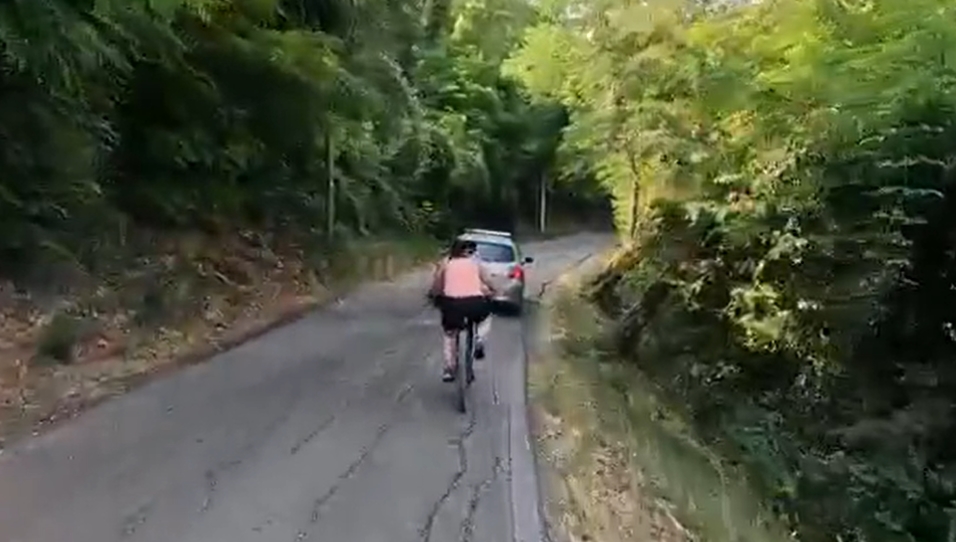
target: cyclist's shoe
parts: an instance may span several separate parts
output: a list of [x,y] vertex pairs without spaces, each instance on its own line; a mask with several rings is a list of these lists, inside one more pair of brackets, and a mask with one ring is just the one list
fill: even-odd
[[480,341],[475,344],[475,359],[478,360],[484,359],[485,355],[485,345]]
[[454,369],[445,367],[442,372],[442,382],[453,382],[456,377],[456,372]]

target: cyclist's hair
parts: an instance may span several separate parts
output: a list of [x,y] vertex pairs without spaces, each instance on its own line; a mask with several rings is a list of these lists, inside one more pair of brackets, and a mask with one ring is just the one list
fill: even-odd
[[452,244],[448,255],[452,258],[461,258],[466,257],[477,248],[475,241],[456,239]]

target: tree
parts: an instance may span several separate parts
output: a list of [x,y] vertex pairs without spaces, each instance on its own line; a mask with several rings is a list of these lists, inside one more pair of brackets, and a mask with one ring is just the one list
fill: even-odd
[[[871,4],[781,0],[753,5],[701,5],[697,3],[608,1],[599,3],[553,2],[550,17],[534,26],[509,66],[540,97],[560,100],[572,112],[567,144],[596,169],[615,199],[619,227],[633,227],[637,254],[611,271],[600,289],[608,311],[620,319],[620,352],[687,404],[701,433],[743,458],[804,540],[948,540],[951,454],[951,432],[953,339],[947,333],[954,315],[949,302],[952,235],[953,52],[956,44],[950,4],[933,0]],[[630,212],[636,187],[640,197],[636,213]]]
[[[339,230],[365,234],[422,230],[437,234],[455,226],[449,219],[478,220],[491,210],[509,209],[493,220],[514,223],[520,200],[535,192],[534,171],[561,127],[557,124],[533,125],[541,116],[516,83],[499,73],[500,60],[534,13],[530,5],[518,0],[488,4],[412,1],[165,0],[152,2],[15,0],[0,7],[2,60],[0,122],[5,176],[0,182],[3,261],[24,261],[43,254],[76,257],[109,240],[121,222],[140,228],[203,228],[217,231],[241,227],[321,231],[331,219]],[[485,31],[507,21],[506,41],[488,41]],[[330,174],[337,187],[335,202],[328,201]]]

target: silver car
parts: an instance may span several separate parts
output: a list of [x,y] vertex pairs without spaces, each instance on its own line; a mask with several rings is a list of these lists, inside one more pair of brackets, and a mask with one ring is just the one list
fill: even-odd
[[467,229],[457,238],[474,242],[477,248],[477,255],[490,275],[496,291],[495,303],[516,315],[521,313],[524,299],[526,266],[534,261],[532,257],[522,257],[519,247],[508,232],[480,229]]

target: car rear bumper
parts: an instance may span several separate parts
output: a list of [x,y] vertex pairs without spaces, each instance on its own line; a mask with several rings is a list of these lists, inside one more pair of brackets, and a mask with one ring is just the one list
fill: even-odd
[[517,307],[521,305],[523,301],[524,291],[524,284],[515,282],[502,289],[492,298],[493,302],[497,304],[508,305],[513,307]]

